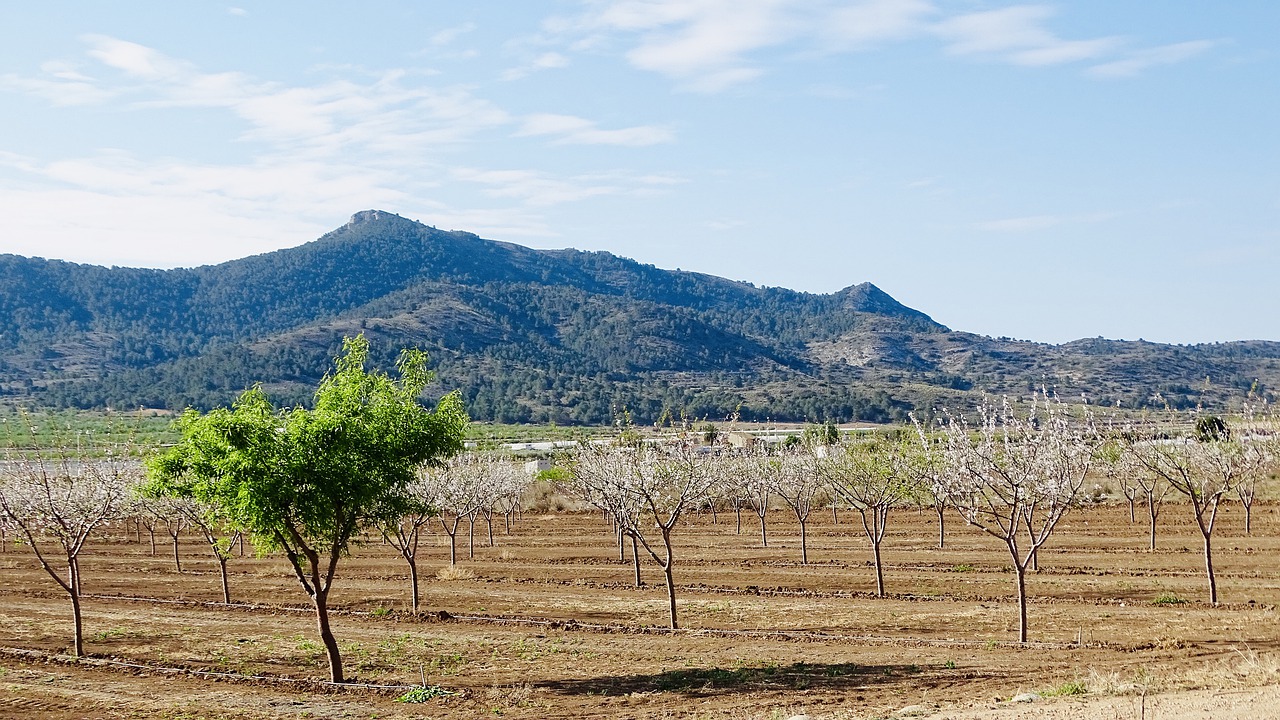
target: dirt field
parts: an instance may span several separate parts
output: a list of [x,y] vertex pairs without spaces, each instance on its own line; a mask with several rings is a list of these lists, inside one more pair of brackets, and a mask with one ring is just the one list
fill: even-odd
[[[335,627],[352,680],[387,685],[435,684],[452,694],[417,704],[396,703],[397,690],[333,690],[309,681],[326,677],[326,665],[306,600],[281,558],[236,558],[231,565],[234,606],[222,606],[216,566],[194,536],[182,540],[183,573],[176,573],[170,549],[162,543],[156,555],[115,528],[83,558],[87,663],[59,659],[70,643],[69,603],[25,550],[10,546],[0,562],[0,717],[275,718],[517,717],[875,718],[916,716],[942,718],[1139,718],[1280,717],[1280,631],[1274,606],[1280,602],[1280,517],[1273,506],[1254,508],[1254,535],[1245,538],[1238,506],[1225,511],[1214,543],[1222,606],[1207,606],[1200,543],[1185,506],[1165,509],[1157,552],[1147,552],[1144,519],[1131,526],[1125,508],[1096,508],[1070,515],[1041,555],[1041,571],[1029,577],[1031,644],[1016,646],[1017,608],[1006,549],[950,517],[946,550],[937,550],[934,515],[909,511],[894,515],[885,545],[887,599],[875,598],[869,551],[855,513],[814,515],[810,531],[810,565],[800,566],[797,527],[782,510],[770,517],[770,545],[761,549],[754,515],[744,515],[741,535],[731,515],[697,517],[677,530],[677,578],[682,632],[665,632],[665,593],[657,567],[645,566],[646,588],[632,588],[630,562],[620,563],[609,528],[594,514],[528,515],[490,548],[477,528],[475,558],[462,563],[475,577],[444,581],[434,576],[448,557],[442,534],[422,552],[424,617],[410,617],[405,565],[391,549],[373,541],[343,562],[334,589]],[[254,681],[189,672],[268,676]],[[1010,702],[1024,692],[1041,696],[1026,704]]]

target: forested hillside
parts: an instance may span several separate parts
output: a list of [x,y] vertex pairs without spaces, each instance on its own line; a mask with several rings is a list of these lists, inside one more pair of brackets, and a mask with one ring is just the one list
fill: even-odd
[[736,411],[745,419],[886,421],[945,403],[967,405],[983,392],[1021,394],[1045,384],[1069,399],[1086,393],[1091,402],[1143,406],[1221,405],[1253,389],[1265,392],[1280,384],[1280,342],[1247,342],[1192,346],[1087,339],[1056,346],[954,333],[866,282],[826,296],[762,287],[695,273],[663,270],[602,252],[542,251],[437,229],[387,213],[367,210],[313,243],[213,266],[165,271],[91,266],[7,255],[0,259],[0,402],[69,407],[208,407],[226,403],[245,387],[259,382],[284,402],[304,403],[346,335],[365,333],[383,363],[407,345],[428,349],[439,374],[438,392],[461,388],[473,418],[512,422],[605,423],[624,407],[640,422],[651,422],[664,412],[719,419]]

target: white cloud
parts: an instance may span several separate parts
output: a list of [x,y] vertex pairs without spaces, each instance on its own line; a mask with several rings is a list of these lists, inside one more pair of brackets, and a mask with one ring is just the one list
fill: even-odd
[[1039,47],[1035,47],[1011,53],[1008,58],[1013,64],[1025,66],[1036,66],[1057,65],[1086,60],[1106,55],[1116,48],[1122,42],[1117,38],[1101,38],[1093,40],[1071,41],[1055,41]]
[[463,87],[430,87],[416,81],[425,75],[394,69],[362,82],[338,79],[317,85],[293,87],[259,80],[238,72],[206,73],[187,63],[141,45],[104,36],[86,36],[89,56],[124,75],[109,81],[69,75],[64,71],[49,71],[37,78],[0,77],[0,86],[43,96],[61,104],[102,103],[125,96],[134,109],[166,107],[225,108],[249,124],[240,139],[271,144],[280,151],[314,157],[335,154],[348,149],[378,150],[409,158],[417,153],[468,140],[478,133],[512,123],[509,114]]
[[[248,161],[213,162],[171,157],[145,157],[125,150],[103,150],[81,156],[48,160],[0,150],[0,212],[11,229],[4,251],[96,262],[114,262],[159,267],[217,262],[308,240],[335,226],[356,209],[379,208],[475,231],[550,236],[539,208],[601,196],[660,192],[679,180],[663,175],[585,174],[563,177],[548,171],[454,168],[450,159],[456,151],[478,140],[499,138],[514,125],[517,135],[548,137],[559,143],[641,146],[671,141],[671,131],[650,125],[608,130],[585,118],[547,113],[516,118],[465,86],[441,87],[424,83],[425,74],[393,69],[374,76],[352,68],[329,68],[332,78],[312,85],[287,85],[236,72],[209,72],[145,46],[105,36],[86,36],[87,54],[99,76],[69,63],[48,63],[36,77],[0,76],[0,87],[61,103],[103,104],[119,112],[143,115],[162,108],[222,109],[241,126],[226,140],[249,144]],[[441,184],[449,179],[477,188],[476,193]]]
[[1040,215],[1006,218],[981,222],[976,224],[977,229],[994,232],[1009,233],[1026,233],[1044,230],[1066,224],[1088,224],[1104,222],[1118,216],[1113,212],[1099,212],[1086,214],[1066,215]]
[[675,183],[676,179],[665,176],[636,176],[625,173],[599,173],[564,177],[536,170],[488,170],[473,168],[453,168],[451,175],[457,181],[478,184],[485,188],[482,192],[491,197],[515,200],[529,207],[546,207],[579,201],[598,196],[639,195],[651,194]]
[[589,32],[608,31],[639,35],[639,43],[625,55],[634,67],[661,73],[679,80],[684,88],[705,92],[716,92],[759,76],[763,70],[748,60],[748,54],[759,49],[779,45],[792,40],[804,27],[796,12],[796,4],[781,0],[620,0],[603,5],[582,23]]
[[1149,68],[1180,63],[1203,53],[1214,47],[1218,43],[1210,40],[1198,40],[1167,45],[1130,52],[1127,56],[1121,59],[1097,65],[1088,70],[1091,75],[1102,78],[1113,78],[1132,77],[1140,74]]
[[190,72],[190,65],[172,59],[153,49],[139,44],[101,35],[89,35],[84,38],[90,45],[89,55],[108,66],[122,71],[128,75],[150,81],[175,80]]
[[824,20],[819,28],[819,32],[836,46],[859,48],[887,41],[907,38],[921,33],[926,27],[926,20],[938,12],[933,3],[923,0],[867,0],[834,9]]
[[554,52],[548,52],[540,55],[525,65],[507,70],[501,75],[501,79],[508,81],[521,79],[535,72],[551,69],[557,69],[566,67],[571,63],[567,56]]
[[556,144],[614,145],[638,147],[670,142],[675,138],[669,129],[651,126],[639,126],[614,130],[600,130],[594,122],[574,116],[554,114],[537,114],[526,117],[516,136],[556,136]]
[[[791,47],[800,51],[843,52],[864,51],[881,44],[931,35],[941,40],[948,55],[984,57],[1016,65],[1034,67],[1104,60],[1122,51],[1127,39],[1117,35],[1084,38],[1062,38],[1048,27],[1056,10],[1045,5],[1022,4],[946,16],[934,0],[863,0],[839,3],[826,0],[607,0],[589,4],[588,13],[574,21],[560,17],[543,25],[548,33],[564,37],[566,46],[578,52],[607,52],[617,40],[631,45],[624,55],[633,67],[671,77],[682,89],[713,94],[751,82],[765,74],[771,60],[765,53]],[[1132,53],[1119,61],[1097,65],[1091,72],[1102,77],[1135,74],[1152,65],[1175,63],[1204,50],[1203,40]]]
[[115,97],[117,93],[102,87],[92,78],[60,72],[50,72],[46,71],[47,77],[27,78],[12,74],[0,75],[0,89],[11,90],[39,97],[57,106],[63,107],[81,105],[94,105],[103,103]]
[[1030,232],[1047,229],[1064,223],[1064,218],[1052,215],[1037,215],[1002,219],[987,221],[978,224],[977,229],[996,232],[1021,233]]
[[433,46],[444,46],[450,44],[459,37],[474,31],[477,27],[474,23],[468,22],[463,24],[445,29],[437,32],[428,39],[428,43]]
[[227,10],[228,14],[235,16],[241,17],[249,15],[246,9],[239,7],[228,7]]
[[1068,63],[1107,55],[1123,41],[1115,36],[1086,40],[1063,40],[1044,27],[1045,22],[1056,13],[1050,8],[1036,5],[1020,5],[989,11],[970,13],[949,18],[938,23],[934,28],[935,33],[948,42],[945,50],[952,55],[983,55],[995,57],[1019,65],[1035,66]]

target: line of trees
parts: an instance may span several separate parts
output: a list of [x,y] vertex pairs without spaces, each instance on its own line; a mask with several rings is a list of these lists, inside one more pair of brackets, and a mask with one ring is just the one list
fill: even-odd
[[[938,548],[946,546],[945,515],[952,513],[1000,542],[1009,552],[1019,610],[1018,641],[1028,640],[1028,571],[1039,570],[1039,553],[1069,511],[1097,500],[1101,487],[1088,488],[1089,480],[1101,474],[1114,479],[1131,505],[1141,499],[1149,508],[1151,547],[1155,546],[1155,521],[1169,493],[1184,494],[1203,538],[1209,602],[1219,602],[1212,560],[1212,536],[1220,504],[1233,494],[1245,509],[1245,528],[1250,531],[1249,509],[1261,481],[1280,467],[1280,424],[1266,408],[1249,408],[1235,429],[1219,418],[1202,418],[1184,434],[1172,434],[1182,422],[1099,424],[1091,413],[1042,392],[1020,407],[1008,400],[984,403],[971,418],[942,412],[934,422],[884,433],[851,434],[839,437],[816,431],[772,449],[760,443],[745,449],[723,445],[724,434],[687,432],[675,441],[653,445],[626,431],[613,442],[588,445],[567,461],[571,474],[566,490],[603,512],[617,532],[621,557],[625,537],[642,547],[663,570],[668,584],[671,628],[678,627],[672,575],[674,560],[670,540],[680,515],[706,507],[733,509],[739,534],[743,508],[750,508],[759,518],[761,547],[769,546],[767,520],[770,507],[786,506],[799,526],[800,563],[809,563],[807,524],[815,508],[856,510],[871,552],[877,596],[886,594],[881,550],[893,510],[910,507],[930,508],[938,515]],[[655,553],[649,536],[661,538],[663,554]],[[637,586],[640,559],[633,549]]]
[[[405,354],[397,378],[364,369],[367,349],[356,338],[317,392],[314,409],[275,409],[259,390],[247,391],[232,408],[182,416],[182,442],[148,459],[144,477],[137,449],[126,441],[45,452],[18,449],[13,427],[0,481],[0,529],[21,539],[72,603],[75,654],[84,654],[79,559],[88,537],[107,523],[131,517],[138,536],[163,527],[173,537],[175,565],[182,572],[176,542],[182,528],[203,538],[219,564],[224,603],[232,601],[226,565],[247,534],[260,549],[281,551],[314,608],[334,683],[344,681],[340,653],[328,619],[328,599],[339,562],[358,538],[379,535],[407,561],[412,611],[419,611],[417,556],[422,530],[437,526],[450,540],[450,564],[458,560],[458,536],[465,521],[473,555],[477,523],[483,522],[490,546],[498,515],[509,531],[530,478],[510,460],[474,453],[460,454],[466,417],[454,396],[427,410],[416,401],[430,378],[421,355]],[[741,511],[748,507],[759,516],[761,546],[768,546],[767,516],[771,507],[786,506],[800,525],[800,563],[809,562],[806,523],[817,507],[857,512],[872,555],[877,595],[886,595],[881,549],[893,512],[906,507],[932,508],[939,514],[939,547],[947,541],[942,519],[950,511],[999,541],[1010,552],[1019,608],[1019,641],[1028,640],[1027,573],[1038,569],[1038,554],[1067,513],[1092,499],[1085,484],[1099,473],[1114,478],[1131,505],[1146,503],[1155,547],[1155,521],[1169,492],[1185,495],[1203,540],[1210,603],[1218,602],[1211,543],[1219,508],[1227,499],[1240,499],[1250,531],[1249,507],[1280,456],[1280,424],[1267,408],[1250,408],[1237,423],[1205,417],[1180,434],[1171,425],[1105,424],[1043,393],[1020,407],[1008,401],[984,405],[972,418],[941,413],[938,420],[888,432],[840,434],[815,432],[780,446],[729,447],[724,434],[683,433],[674,440],[653,442],[628,429],[611,441],[584,443],[566,462],[564,488],[599,510],[614,526],[621,558],[629,542],[638,585],[642,553],[664,571],[671,628],[678,628],[675,575],[681,520],[694,511],[733,507],[741,533]]]

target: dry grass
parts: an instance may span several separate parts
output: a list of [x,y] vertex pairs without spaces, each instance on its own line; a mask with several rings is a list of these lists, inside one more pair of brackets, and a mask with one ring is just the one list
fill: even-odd
[[436,574],[436,578],[443,581],[449,581],[470,580],[476,577],[474,571],[464,566],[458,565],[447,565],[439,570]]
[[523,682],[510,685],[495,685],[486,691],[486,697],[492,703],[496,703],[509,708],[521,707],[525,705],[533,694],[534,688],[528,683]]
[[1246,646],[1237,648],[1217,662],[1206,663],[1197,667],[1161,670],[1155,675],[1142,666],[1129,673],[1103,672],[1093,669],[1083,681],[1089,694],[1104,696],[1130,696],[1182,690],[1256,687],[1280,684],[1280,655],[1256,651]]
[[1273,653],[1260,653],[1246,646],[1235,648],[1233,653],[1218,664],[1206,666],[1202,672],[1189,678],[1196,681],[1195,687],[1207,687],[1256,686],[1280,683],[1280,656]]

